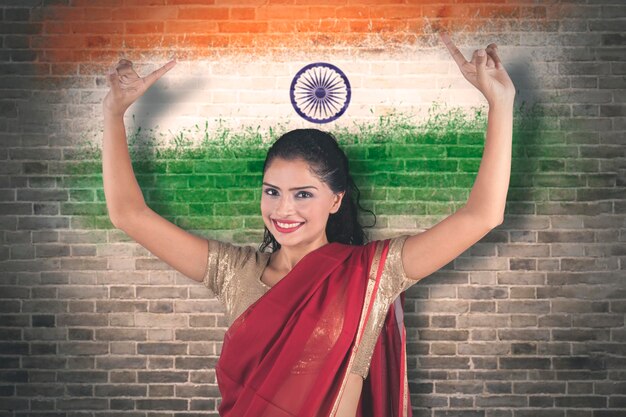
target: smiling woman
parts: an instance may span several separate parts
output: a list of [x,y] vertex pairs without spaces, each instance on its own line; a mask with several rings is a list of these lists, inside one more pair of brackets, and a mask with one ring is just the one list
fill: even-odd
[[105,194],[112,222],[147,249],[185,275],[204,284],[225,306],[229,326],[215,370],[222,399],[218,410],[223,417],[360,417],[364,415],[403,417],[412,416],[406,371],[406,333],[403,322],[404,291],[466,250],[501,221],[510,168],[511,112],[514,89],[492,43],[483,54],[477,50],[469,63],[445,34],[442,38],[467,80],[484,94],[491,106],[487,142],[478,177],[466,206],[423,233],[367,242],[358,215],[360,193],[352,178],[347,157],[331,134],[315,129],[297,129],[283,134],[268,150],[263,169],[261,212],[266,229],[259,250],[195,236],[172,224],[146,206],[133,173],[126,142],[123,115],[128,106],[175,64],[171,62],[144,78],[139,77],[129,61],[121,61],[108,78],[111,88],[104,101],[105,123],[103,153],[103,167]]
[[265,226],[264,242],[258,250],[210,240],[208,265],[202,282],[227,306],[229,327],[216,369],[222,396],[221,415],[242,415],[243,410],[256,410],[250,416],[298,415],[352,417],[366,410],[399,410],[398,416],[410,415],[402,317],[403,305],[402,292],[418,281],[407,277],[403,270],[401,254],[405,236],[367,243],[357,215],[359,191],[350,174],[348,159],[332,134],[315,129],[296,129],[282,135],[268,150],[263,169],[261,212]]
[[[352,198],[354,192],[358,197],[358,190],[350,176],[347,158],[331,134],[314,129],[296,129],[281,136],[268,150],[263,169],[264,176],[263,183],[264,188],[261,197],[261,211],[265,225],[265,235],[260,250],[270,246],[273,252],[278,252],[274,262],[284,270],[290,270],[304,254],[331,241],[335,241],[347,244],[362,244],[364,240],[364,233],[356,217],[357,207]],[[284,250],[280,250],[283,245],[288,245]]]

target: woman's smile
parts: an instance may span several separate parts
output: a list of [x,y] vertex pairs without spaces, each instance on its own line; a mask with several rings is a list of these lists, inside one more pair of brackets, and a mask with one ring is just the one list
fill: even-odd
[[279,232],[284,233],[290,233],[300,228],[300,226],[305,223],[304,222],[298,223],[285,223],[279,222],[274,219],[272,219],[272,221],[275,227]]

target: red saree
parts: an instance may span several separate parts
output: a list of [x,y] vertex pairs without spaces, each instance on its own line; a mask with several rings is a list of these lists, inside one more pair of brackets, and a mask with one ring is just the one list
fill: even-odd
[[[216,365],[216,376],[222,400],[218,410],[222,417],[334,417],[365,322],[369,316],[389,246],[388,239],[359,246],[332,242],[310,252],[301,259],[290,272],[238,317],[226,332],[220,357]],[[402,319],[404,297],[402,293],[392,304],[373,353],[368,377],[364,382],[356,417],[412,417],[406,375],[405,331]]]

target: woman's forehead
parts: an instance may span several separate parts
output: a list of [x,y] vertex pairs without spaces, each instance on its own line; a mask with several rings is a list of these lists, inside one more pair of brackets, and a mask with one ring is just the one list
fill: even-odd
[[307,182],[303,185],[320,185],[321,183],[311,170],[309,164],[302,160],[286,160],[277,158],[269,165],[264,174],[263,181],[280,187],[282,189],[284,184],[287,188],[299,186],[303,186],[302,182]]
[[314,176],[310,169],[310,166],[307,162],[300,159],[294,160],[288,160],[277,158],[270,163],[265,172],[264,176],[283,175],[286,171],[293,175]]

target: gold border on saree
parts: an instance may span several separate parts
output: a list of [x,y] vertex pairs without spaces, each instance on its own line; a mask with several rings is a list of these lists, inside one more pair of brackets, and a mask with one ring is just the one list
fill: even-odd
[[367,288],[359,323],[357,331],[357,343],[354,344],[350,356],[347,369],[341,384],[340,390],[335,400],[329,417],[335,417],[346,384],[349,376],[352,365],[356,355],[355,353],[360,342],[365,325],[369,317],[368,310],[370,306],[374,290],[377,283],[377,273],[381,266],[379,265],[382,252],[384,245],[384,241],[380,241],[377,245],[375,253],[370,270]]

